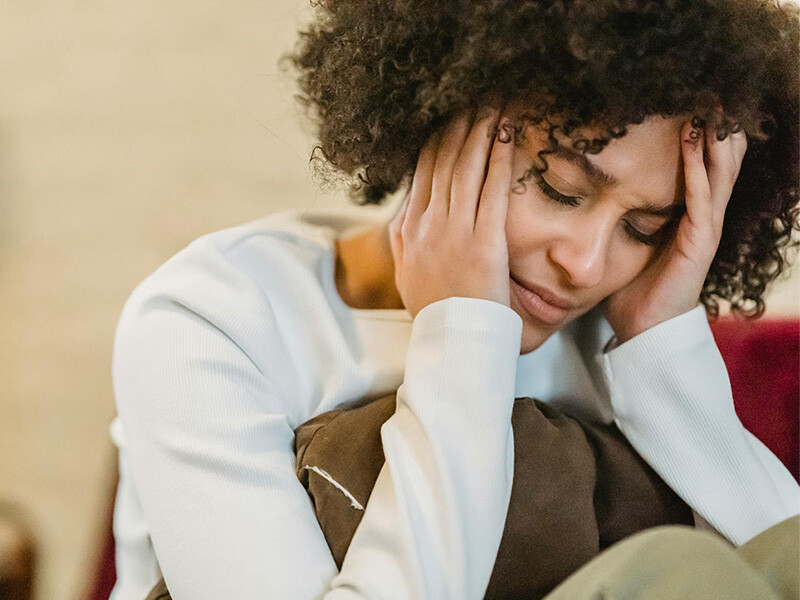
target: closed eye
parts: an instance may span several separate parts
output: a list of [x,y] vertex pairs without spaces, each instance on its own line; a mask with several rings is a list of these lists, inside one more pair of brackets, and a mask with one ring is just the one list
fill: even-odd
[[663,241],[664,235],[668,229],[666,225],[654,233],[650,234],[646,234],[634,228],[627,220],[624,224],[625,230],[629,237],[643,244],[650,246],[657,246]]
[[[634,227],[630,222],[624,221],[624,231],[629,238],[635,241],[648,246],[656,246],[663,242],[665,233],[669,228],[669,222],[662,227],[656,232],[649,234],[642,232]],[[529,172],[533,174],[538,186],[544,194],[553,200],[567,206],[575,207],[580,204],[580,198],[565,195],[557,191],[545,181],[540,170],[533,168]]]
[[544,194],[556,201],[565,205],[572,206],[578,206],[579,202],[579,198],[564,195],[553,188],[546,182],[539,171],[535,169],[532,172],[536,180],[538,185]]

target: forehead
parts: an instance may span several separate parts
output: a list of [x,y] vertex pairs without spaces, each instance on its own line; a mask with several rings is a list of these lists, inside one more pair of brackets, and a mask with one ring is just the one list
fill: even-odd
[[[683,195],[683,169],[680,144],[680,129],[688,117],[684,116],[666,118],[657,115],[647,117],[641,124],[629,125],[625,136],[611,140],[599,154],[586,154],[582,160],[572,149],[572,141],[561,133],[556,131],[555,136],[563,150],[547,157],[548,164],[560,173],[573,173],[596,187],[613,188],[617,192],[627,193],[643,202],[664,206],[680,201]],[[547,147],[547,137],[544,129],[538,129],[526,142],[540,149]],[[590,128],[580,132],[581,136],[591,139],[600,135],[600,130]]]

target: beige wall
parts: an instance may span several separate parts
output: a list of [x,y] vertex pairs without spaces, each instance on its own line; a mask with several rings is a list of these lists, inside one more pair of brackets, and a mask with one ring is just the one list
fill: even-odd
[[[42,545],[39,599],[78,598],[89,573],[106,498],[112,449],[106,429],[114,413],[110,374],[111,345],[116,321],[125,298],[142,278],[196,236],[292,206],[347,205],[342,195],[318,193],[306,167],[312,141],[291,100],[291,83],[278,75],[277,55],[292,45],[297,27],[309,16],[308,1],[246,0],[233,5],[216,2],[121,2],[6,0],[0,4],[0,422],[0,497],[15,499],[28,510]],[[783,285],[773,309],[798,314],[797,279]]]

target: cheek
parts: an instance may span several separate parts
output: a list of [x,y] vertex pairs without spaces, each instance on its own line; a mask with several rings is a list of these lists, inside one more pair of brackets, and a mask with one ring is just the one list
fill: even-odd
[[548,230],[558,229],[558,220],[568,215],[567,211],[558,211],[559,206],[553,201],[544,197],[542,193],[538,188],[535,180],[529,177],[521,182],[517,181],[524,176],[524,170],[515,169],[508,200],[506,226],[509,242],[513,239],[531,238],[542,239],[547,237]]
[[531,189],[517,195],[512,192],[508,202],[506,223],[505,228],[507,241],[510,254],[516,254],[527,252],[536,247],[542,247],[551,234],[550,230],[554,224],[550,217],[531,194]]
[[623,288],[637,278],[645,269],[654,255],[652,248],[625,241],[621,241],[611,250],[612,254],[609,263],[609,274],[602,297],[604,298]]

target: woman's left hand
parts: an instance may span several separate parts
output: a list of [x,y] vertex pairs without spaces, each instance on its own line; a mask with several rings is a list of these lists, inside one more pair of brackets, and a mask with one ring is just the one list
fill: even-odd
[[[695,129],[688,121],[681,130],[681,149],[684,168],[686,209],[679,222],[675,234],[632,282],[607,298],[604,304],[606,317],[615,332],[618,345],[660,323],[697,307],[704,282],[720,242],[725,212],[747,148],[746,134],[741,130],[730,134],[722,141],[717,140],[716,130],[711,122],[702,130]],[[703,163],[705,153],[708,169]]]

